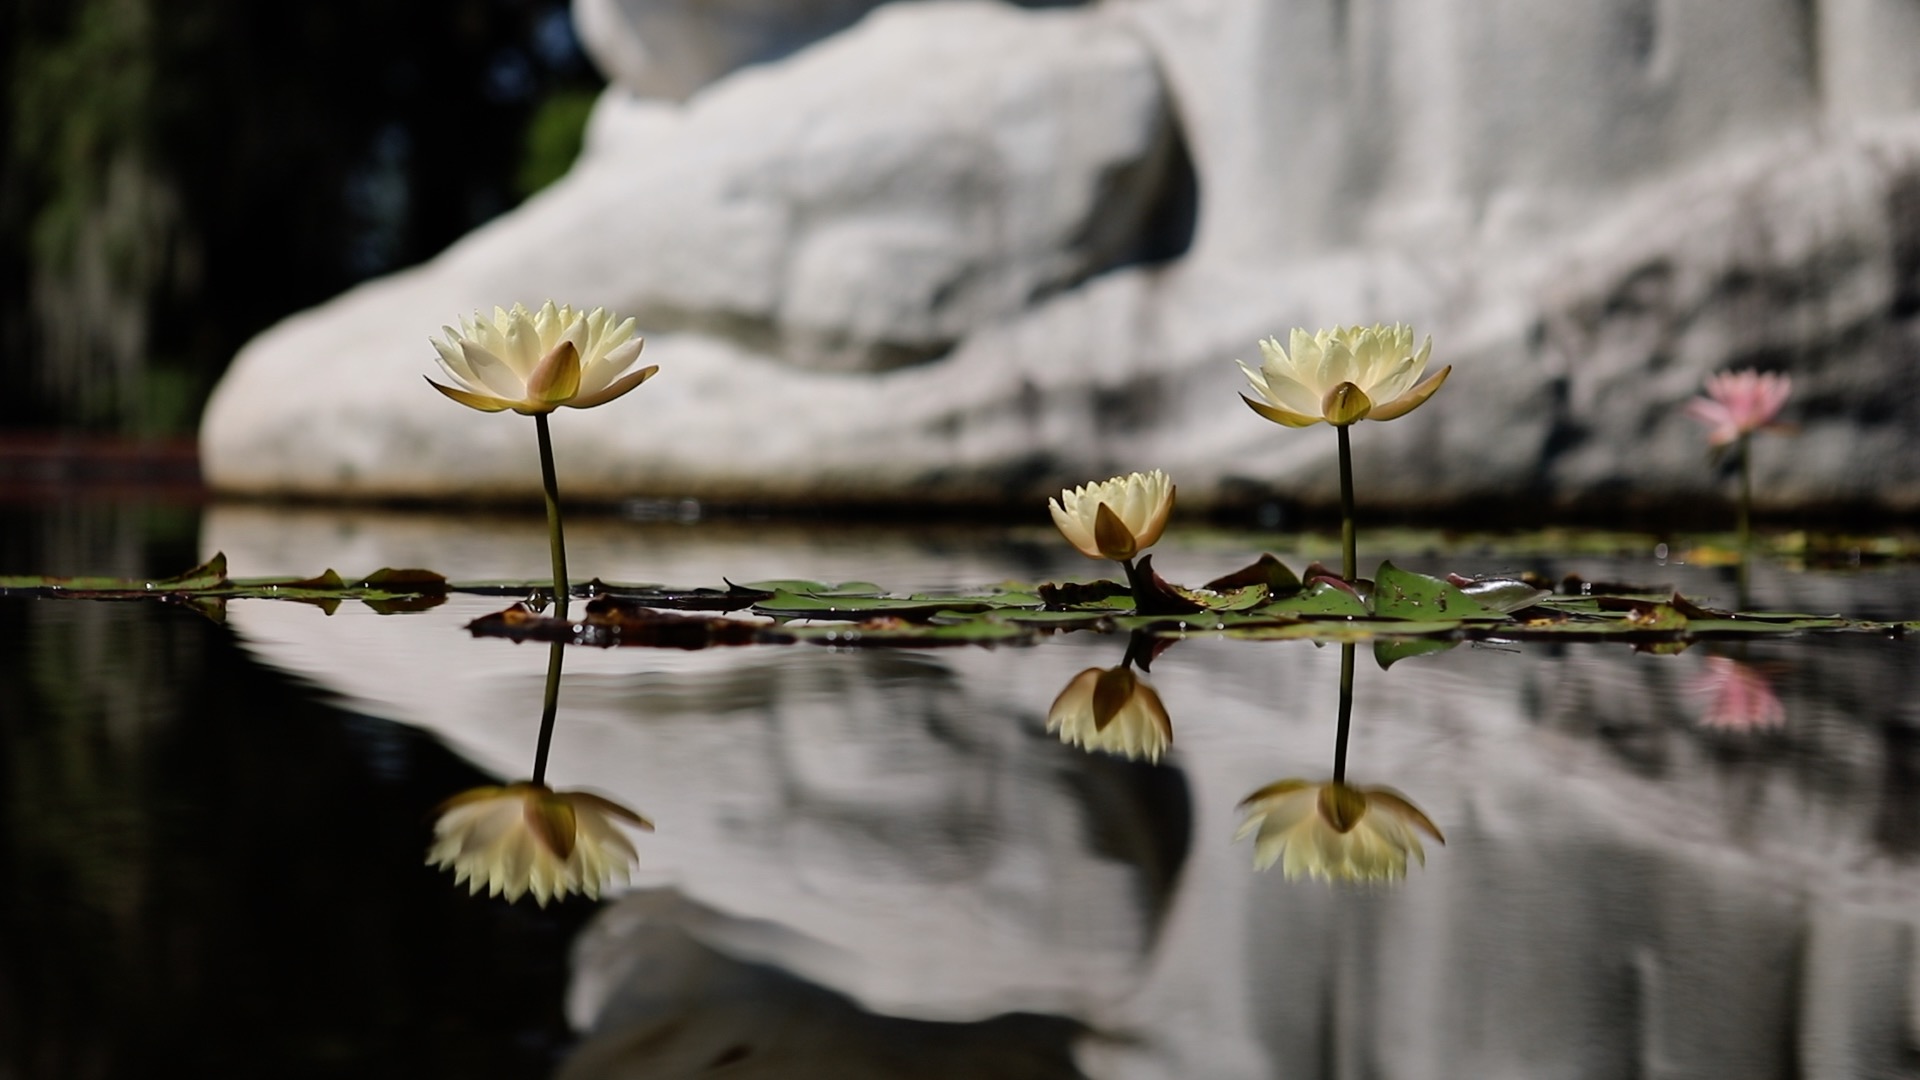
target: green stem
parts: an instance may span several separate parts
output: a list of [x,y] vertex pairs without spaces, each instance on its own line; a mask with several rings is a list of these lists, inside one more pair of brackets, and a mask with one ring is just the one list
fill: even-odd
[[551,738],[555,725],[562,661],[565,643],[560,641],[551,643],[543,702],[542,719],[538,739],[532,778],[534,784],[543,784],[547,766]]
[[535,413],[538,436],[551,554],[554,601],[557,617],[567,619],[570,596],[565,553],[565,544],[547,413]]
[[1335,783],[1343,783],[1344,779],[1352,709],[1355,662],[1355,645],[1351,642],[1341,645],[1341,677],[1338,722],[1333,779]]
[[1357,579],[1356,527],[1354,505],[1349,425],[1340,425],[1336,427],[1338,433],[1340,482],[1341,490],[1343,579],[1350,583]]
[[1751,462],[1751,434],[1743,432],[1739,437],[1740,479],[1737,513],[1737,527],[1739,546],[1743,562],[1750,550],[1751,532],[1752,477]]

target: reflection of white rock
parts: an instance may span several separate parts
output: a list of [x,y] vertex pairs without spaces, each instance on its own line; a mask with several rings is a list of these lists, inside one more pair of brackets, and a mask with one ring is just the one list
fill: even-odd
[[[1061,746],[1042,731],[1047,705],[1077,670],[1119,662],[1122,639],[1076,634],[1033,648],[888,654],[791,649],[569,651],[552,767],[556,783],[598,788],[655,818],[660,830],[641,839],[640,893],[616,902],[586,939],[572,1013],[612,1062],[674,1004],[663,994],[635,1012],[662,929],[686,934],[718,970],[765,963],[881,1014],[961,1022],[1029,1008],[1089,1025],[1079,1061],[1101,1080],[1317,1075],[1352,1061],[1383,1077],[1679,1075],[1893,1075],[1920,1029],[1910,1010],[1920,928],[1920,843],[1904,733],[1920,722],[1920,675],[1909,643],[1865,638],[1753,645],[1754,662],[1787,662],[1776,686],[1788,713],[1781,731],[1744,742],[1698,728],[1686,690],[1703,668],[1700,651],[1658,658],[1600,645],[1516,652],[1467,648],[1359,672],[1349,775],[1405,791],[1448,835],[1398,890],[1336,890],[1251,872],[1251,845],[1231,842],[1240,797],[1280,776],[1319,776],[1330,765],[1339,651],[1297,644],[1185,641],[1154,662],[1152,678],[1179,735],[1167,756],[1192,821],[1185,861],[1169,871],[1171,799],[1130,766]],[[458,626],[487,603],[459,600],[421,615],[378,617],[351,603],[329,618],[307,606],[235,601],[229,619],[252,654],[371,710],[431,729],[487,768],[519,776],[530,757],[546,651],[463,637]],[[225,548],[240,574],[317,571],[296,545],[351,536],[354,572],[439,549],[459,552],[452,570],[541,568],[538,521],[517,537],[419,518],[219,511],[203,542]],[[1036,568],[971,553],[923,555],[844,534],[815,550],[774,551],[770,570],[908,582],[1033,576]],[[622,575],[705,585],[756,548],[699,526],[622,548],[618,531],[582,530],[592,561]],[[686,1033],[686,1048],[720,1042],[756,1017],[749,1004]],[[1173,534],[1158,545],[1172,567],[1202,561]],[[867,1017],[821,1033],[820,1043],[868,1038]],[[1809,574],[1791,582],[1818,596],[1841,578]],[[1874,586],[1912,595],[1912,575],[1887,575]]]
[[561,1080],[672,1080],[712,1075],[719,1067],[730,1080],[982,1080],[1080,1080],[1070,1049],[1080,1025],[1046,1016],[1001,1016],[954,1024],[901,1019],[868,1013],[827,988],[805,982],[777,966],[744,962],[708,946],[707,937],[760,930],[751,924],[725,919],[659,893],[636,893],[599,916],[575,949],[584,979],[609,978],[612,994],[592,1003],[595,1033],[574,1050],[559,1073]]

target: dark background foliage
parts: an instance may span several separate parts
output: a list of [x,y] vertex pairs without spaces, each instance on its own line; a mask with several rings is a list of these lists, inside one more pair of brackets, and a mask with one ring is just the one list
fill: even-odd
[[135,434],[190,432],[212,383],[244,340],[274,321],[369,277],[421,261],[563,172],[576,152],[587,109],[601,82],[577,49],[564,0],[288,0],[0,0],[4,32],[0,71],[7,109],[0,184],[0,386],[0,430],[67,428]]

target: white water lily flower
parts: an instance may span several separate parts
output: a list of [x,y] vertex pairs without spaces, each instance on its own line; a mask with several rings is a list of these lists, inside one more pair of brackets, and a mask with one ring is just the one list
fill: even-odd
[[1249,795],[1240,805],[1249,815],[1236,834],[1236,840],[1255,835],[1255,868],[1264,870],[1281,861],[1288,880],[1306,876],[1328,880],[1355,881],[1389,881],[1405,877],[1409,853],[1424,865],[1424,852],[1416,829],[1444,844],[1444,838],[1427,816],[1399,793],[1385,787],[1359,788],[1332,781],[1318,784],[1292,778],[1271,784]]
[[500,787],[477,787],[455,796],[440,806],[427,863],[456,872],[455,884],[470,883],[471,894],[504,895],[510,903],[530,891],[541,906],[576,891],[594,899],[615,876],[625,881],[638,856],[634,846],[615,824],[616,820],[648,832],[654,827],[644,817],[614,802],[586,792],[556,792],[542,785],[522,782]]
[[1300,329],[1292,330],[1287,348],[1271,337],[1259,343],[1264,359],[1258,371],[1237,360],[1262,401],[1240,395],[1253,410],[1269,420],[1291,427],[1304,427],[1324,421],[1341,427],[1366,419],[1391,420],[1404,415],[1425,402],[1450,375],[1450,366],[1420,383],[1431,349],[1430,337],[1415,351],[1412,328],[1401,324],[1341,327],[1312,334]]
[[1058,696],[1048,711],[1047,731],[1057,732],[1063,742],[1132,759],[1159,760],[1172,740],[1171,721],[1155,689],[1128,667],[1108,669],[1090,668],[1079,673]]
[[1091,558],[1126,560],[1158,541],[1167,523],[1174,502],[1175,486],[1164,472],[1156,470],[1148,473],[1133,473],[1063,491],[1058,499],[1049,500],[1049,508],[1056,526],[1079,551]]
[[485,412],[513,411],[529,415],[550,412],[559,407],[590,408],[621,397],[657,373],[657,365],[626,373],[641,353],[643,339],[635,335],[635,320],[618,321],[602,307],[585,313],[548,301],[535,313],[516,303],[511,310],[495,308],[491,318],[481,314],[462,319],[462,330],[444,326],[445,340],[433,340],[441,367],[457,385],[447,386],[428,379],[431,385],[456,402]]

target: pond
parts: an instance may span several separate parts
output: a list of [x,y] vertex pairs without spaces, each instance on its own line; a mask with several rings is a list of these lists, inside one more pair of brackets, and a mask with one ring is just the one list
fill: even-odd
[[[1334,883],[1256,868],[1243,798],[1282,778],[1324,781],[1334,770],[1343,649],[1306,641],[1179,640],[1149,661],[1172,740],[1158,762],[1085,749],[1048,730],[1049,710],[1082,672],[1122,665],[1126,635],[1075,631],[1021,647],[849,648],[812,644],[567,650],[547,780],[601,793],[651,818],[630,883],[600,901],[476,898],[424,862],[437,804],[467,787],[530,775],[550,650],[467,633],[503,597],[458,593],[418,612],[240,598],[221,622],[179,605],[0,598],[6,827],[0,854],[0,1076],[133,1076],[155,1071],[283,1076],[846,1077],[1847,1077],[1920,1075],[1920,656],[1912,637],[1857,632],[1698,643],[1677,652],[1606,643],[1472,643],[1382,666],[1360,648],[1343,767],[1349,784],[1398,791],[1441,833],[1397,882]],[[0,573],[169,574],[221,550],[237,577],[428,566],[458,581],[541,579],[548,558],[539,518],[249,507],[155,508],[122,503],[0,511]],[[700,587],[778,578],[878,582],[900,592],[1100,576],[1049,528],[825,526],[585,519],[568,523],[575,576]],[[1363,531],[1363,555],[1426,573],[1518,573],[1664,585],[1731,605],[1735,573],[1641,541],[1568,542],[1561,553]],[[1747,582],[1751,607],[1890,620],[1920,617],[1920,566],[1802,569],[1766,560]],[[1154,549],[1162,575],[1203,582],[1273,550],[1294,566],[1338,557],[1337,540],[1176,527]]]

